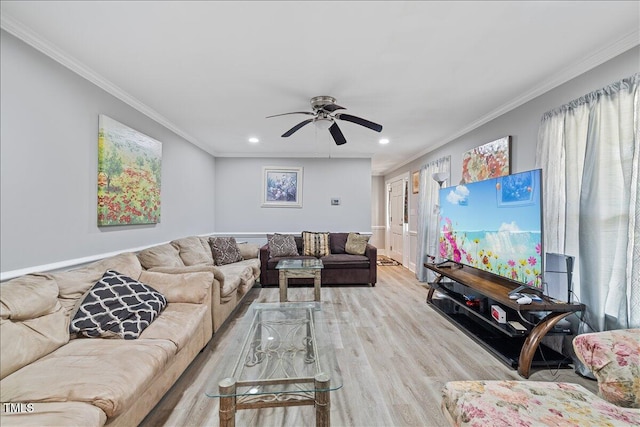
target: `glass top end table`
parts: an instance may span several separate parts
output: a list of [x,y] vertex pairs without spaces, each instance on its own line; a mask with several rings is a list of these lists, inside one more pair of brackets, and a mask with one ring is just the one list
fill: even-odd
[[253,409],[276,406],[316,405],[316,425],[329,426],[330,392],[342,388],[342,377],[338,366],[321,303],[313,302],[296,303],[253,303],[247,312],[233,328],[233,334],[219,365],[205,392],[207,396],[220,398],[220,426],[233,426],[235,421],[236,409]]
[[275,268],[279,271],[280,302],[288,302],[288,280],[291,278],[314,278],[314,301],[321,301],[321,272],[324,267],[321,259],[314,258],[308,258],[304,259],[284,259],[279,261]]
[[276,269],[280,270],[281,269],[323,269],[323,264],[322,260],[315,258],[309,258],[307,259],[286,259],[280,260],[276,266]]

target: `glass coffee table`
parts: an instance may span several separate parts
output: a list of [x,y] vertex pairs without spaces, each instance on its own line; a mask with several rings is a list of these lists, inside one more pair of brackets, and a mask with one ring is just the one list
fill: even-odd
[[291,303],[253,303],[237,324],[233,326],[231,341],[226,347],[221,364],[217,366],[205,393],[208,397],[220,398],[219,418],[221,427],[235,426],[235,412],[240,409],[255,409],[282,406],[315,405],[316,426],[330,426],[330,392],[342,388],[342,379],[329,334],[321,303],[313,302]]
[[321,301],[320,293],[321,291],[321,272],[323,268],[322,260],[313,258],[315,259],[288,259],[280,260],[276,266],[279,271],[279,280],[280,302],[288,302],[288,278],[314,278],[314,301]]

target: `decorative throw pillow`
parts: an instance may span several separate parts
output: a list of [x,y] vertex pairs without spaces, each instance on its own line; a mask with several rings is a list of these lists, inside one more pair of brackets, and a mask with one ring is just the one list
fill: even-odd
[[360,255],[364,255],[365,253],[367,244],[369,240],[370,236],[361,235],[357,233],[349,233],[345,247],[345,252],[349,254]]
[[72,320],[69,327],[70,333],[90,337],[136,339],[153,321],[167,305],[167,300],[162,294],[151,287],[113,270],[107,270],[99,281],[89,290]]
[[209,240],[215,264],[219,266],[241,261],[243,260],[234,237],[213,237]]
[[268,241],[270,257],[278,257],[297,256],[299,255],[296,244],[294,236],[290,235],[274,234],[273,236],[269,237]]
[[303,243],[303,254],[306,256],[310,256],[321,257],[326,256],[330,254],[329,239],[329,232],[306,232],[306,231],[302,233]]

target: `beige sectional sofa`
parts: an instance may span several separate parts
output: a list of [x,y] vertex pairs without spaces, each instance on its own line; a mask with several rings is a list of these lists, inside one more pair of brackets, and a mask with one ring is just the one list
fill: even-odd
[[[146,416],[212,337],[210,288],[213,278],[212,272],[199,272],[175,275],[144,271],[134,253],[124,253],[77,269],[59,273],[29,274],[4,283],[0,286],[0,399],[2,403],[0,425],[67,426],[136,425]],[[168,304],[156,319],[135,339],[75,338],[70,335],[69,324],[78,303],[107,270],[113,270],[150,286],[164,295]]]
[[146,249],[137,254],[143,267],[149,271],[169,273],[180,273],[204,271],[213,273],[212,292],[212,307],[213,331],[216,332],[260,277],[260,261],[258,257],[259,248],[257,244],[244,243],[236,244],[243,259],[244,260],[224,265],[215,265],[210,243],[211,237],[193,236],[172,241]]

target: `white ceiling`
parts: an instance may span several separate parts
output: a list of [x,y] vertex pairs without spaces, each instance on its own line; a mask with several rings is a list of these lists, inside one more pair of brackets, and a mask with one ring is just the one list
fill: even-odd
[[[640,43],[640,1],[448,1],[269,2],[185,1],[1,1],[1,26],[178,133],[189,141],[216,156],[297,157],[371,157],[373,175],[385,174]],[[310,97],[330,94],[350,113],[384,125],[381,134],[345,121],[338,122],[349,143],[336,147],[328,132],[309,124],[287,139],[279,136],[308,116],[294,115],[265,119],[269,115],[295,111],[310,111]],[[389,145],[379,145],[381,136],[390,139]],[[247,142],[252,135],[260,139],[258,144]]]

